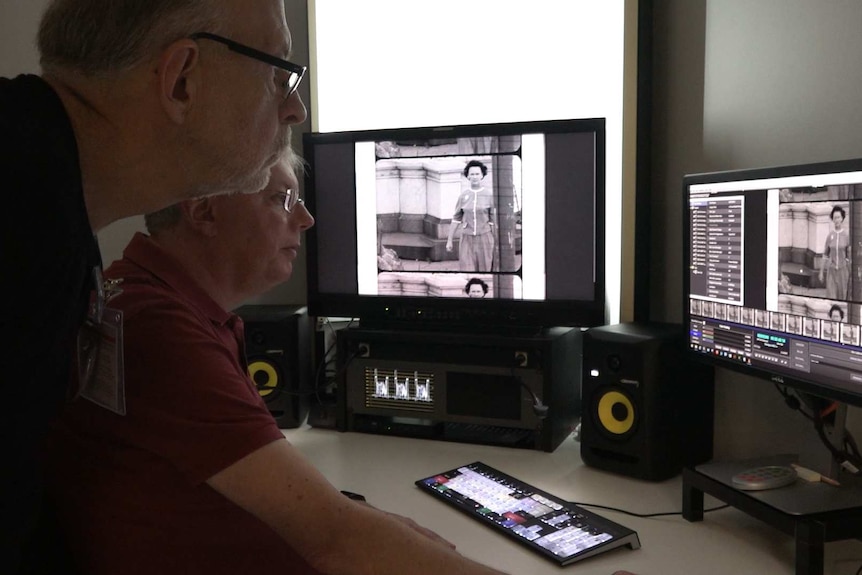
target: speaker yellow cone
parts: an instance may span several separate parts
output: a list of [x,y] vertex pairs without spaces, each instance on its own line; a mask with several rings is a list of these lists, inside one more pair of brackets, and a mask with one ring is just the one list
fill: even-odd
[[[624,434],[631,430],[634,422],[634,407],[629,398],[621,392],[615,391],[609,391],[602,396],[598,403],[598,415],[601,425],[608,431],[615,434],[620,435]],[[626,418],[620,421],[613,413],[613,407],[618,404],[622,404],[626,409]]]
[[278,377],[277,373],[272,365],[265,361],[253,361],[249,366],[249,374],[252,380],[257,383],[255,377],[257,373],[264,372],[267,376],[266,381],[262,384],[257,384],[259,393],[263,397],[265,397],[272,393],[278,385]]

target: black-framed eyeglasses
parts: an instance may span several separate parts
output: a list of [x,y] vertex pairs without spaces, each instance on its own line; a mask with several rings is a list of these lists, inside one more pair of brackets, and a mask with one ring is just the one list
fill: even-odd
[[230,50],[237,53],[265,63],[284,71],[288,72],[288,78],[282,83],[283,99],[288,99],[297,89],[307,70],[307,66],[302,66],[274,56],[213,33],[205,32],[197,32],[188,37],[193,40],[206,39],[223,44]]
[[288,189],[284,192],[285,196],[283,205],[284,209],[287,213],[291,214],[297,205],[303,205],[305,204],[304,200],[300,197],[299,190],[292,189]]

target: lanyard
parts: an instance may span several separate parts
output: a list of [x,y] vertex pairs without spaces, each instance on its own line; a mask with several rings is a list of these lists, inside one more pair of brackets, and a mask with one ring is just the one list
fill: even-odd
[[95,324],[101,324],[105,307],[108,302],[123,291],[119,286],[123,282],[122,278],[104,280],[102,273],[101,266],[97,266],[93,268],[93,281],[95,288],[96,296],[90,308],[89,319]]

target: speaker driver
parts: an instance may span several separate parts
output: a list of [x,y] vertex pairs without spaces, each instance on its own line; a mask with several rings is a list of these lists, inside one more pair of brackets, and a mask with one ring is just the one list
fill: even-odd
[[635,425],[635,408],[630,398],[625,394],[616,390],[611,390],[599,395],[595,407],[595,413],[598,418],[599,428],[617,438],[622,438],[633,432]]
[[249,363],[249,375],[256,386],[260,395],[267,401],[274,399],[280,387],[280,378],[277,369],[273,364],[266,360],[255,360]]

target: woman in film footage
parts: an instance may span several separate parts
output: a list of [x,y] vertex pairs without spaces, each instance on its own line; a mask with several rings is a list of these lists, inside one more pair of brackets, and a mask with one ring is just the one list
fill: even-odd
[[831,299],[847,300],[850,271],[850,240],[848,231],[844,225],[846,214],[845,210],[839,206],[833,206],[831,213],[831,219],[833,223],[833,228],[828,234],[824,248],[819,275],[820,282],[824,282],[824,273],[827,297]]
[[463,172],[469,183],[470,187],[462,192],[459,196],[446,242],[446,250],[450,252],[454,249],[453,240],[456,230],[461,228],[461,237],[459,245],[459,267],[461,271],[472,271],[487,272],[492,271],[494,264],[496,225],[496,213],[493,194],[482,186],[482,181],[487,174],[488,168],[484,163],[478,160],[470,160],[466,165]]

